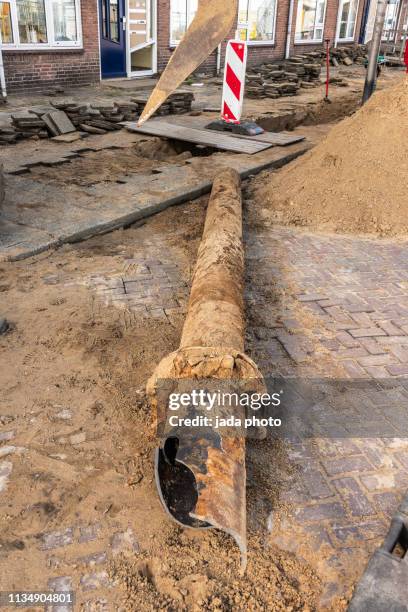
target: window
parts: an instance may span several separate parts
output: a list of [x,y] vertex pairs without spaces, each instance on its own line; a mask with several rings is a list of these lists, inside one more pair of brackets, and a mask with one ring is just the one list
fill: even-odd
[[197,10],[198,0],[171,0],[170,29],[170,45],[177,45],[180,41],[194,17]]
[[0,0],[0,24],[3,44],[5,47],[39,49],[37,48],[68,46],[81,46],[81,29],[79,0]]
[[60,42],[75,42],[78,38],[76,14],[75,1],[73,0],[53,0],[52,5],[54,32],[54,40]]
[[47,43],[47,31],[45,11],[44,0],[17,0],[17,10],[19,37],[20,42],[26,44]]
[[102,36],[105,38],[118,43],[120,42],[120,33],[119,29],[120,17],[119,11],[118,0],[102,0]]
[[110,22],[110,30],[111,40],[116,41],[114,42],[119,42],[119,17],[118,4],[118,0],[110,0],[109,4],[110,10],[109,14]]
[[296,29],[295,42],[323,42],[323,37],[324,25],[326,6],[326,0],[299,0],[296,23]]
[[398,17],[399,5],[399,0],[390,0],[388,4],[387,3],[385,18],[383,30],[382,40],[391,41],[395,40],[396,33],[396,29]]
[[11,16],[11,10],[9,2],[0,2],[0,31],[1,39],[0,39],[3,44],[9,44],[13,43],[13,36]]
[[350,40],[354,40],[354,35],[356,19],[358,7],[358,0],[340,0],[339,11],[338,38],[341,41]]
[[270,44],[274,42],[276,7],[276,0],[239,0],[239,12],[238,19],[241,39],[253,43],[265,43]]

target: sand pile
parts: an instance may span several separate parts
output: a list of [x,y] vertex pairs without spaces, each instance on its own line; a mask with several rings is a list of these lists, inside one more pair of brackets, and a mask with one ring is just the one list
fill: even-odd
[[368,103],[352,116],[339,123],[317,147],[278,173],[261,177],[255,185],[256,201],[265,204],[272,220],[277,223],[298,225],[339,232],[368,233],[386,236],[408,234],[408,151],[406,145],[408,141],[408,78],[404,77],[397,85],[375,94]]

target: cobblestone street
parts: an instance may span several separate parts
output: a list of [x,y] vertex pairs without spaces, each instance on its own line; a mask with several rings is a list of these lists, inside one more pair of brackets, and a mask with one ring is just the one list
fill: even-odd
[[[384,382],[393,377],[404,377],[408,371],[408,257],[404,243],[335,236],[313,235],[301,230],[271,229],[247,229],[246,242],[248,268],[247,291],[250,354],[260,365],[265,375],[279,375],[300,378],[376,379]],[[408,487],[408,439],[380,438],[305,439],[289,445],[288,456],[298,467],[295,477],[286,482],[282,498],[289,504],[280,514],[279,528],[272,530],[272,539],[281,546],[307,557],[311,554],[327,581],[325,596],[329,602],[335,594],[342,595],[363,569],[369,554],[384,538],[391,518]],[[384,391],[381,401],[386,405],[392,400]],[[367,418],[374,412],[375,406],[368,404]],[[399,398],[404,404],[408,397],[406,393]]]
[[[157,537],[169,533],[172,524],[163,513],[155,490],[151,447],[146,449],[132,411],[123,414],[123,405],[136,405],[151,428],[150,413],[143,413],[144,384],[160,359],[177,347],[186,311],[192,273],[204,217],[206,198],[158,214],[144,224],[55,251],[29,262],[29,271],[17,261],[9,279],[5,265],[1,272],[1,286],[8,303],[5,314],[16,327],[1,339],[5,350],[13,347],[14,373],[5,377],[0,426],[0,490],[6,536],[0,541],[0,560],[21,564],[22,579],[56,590],[75,590],[82,610],[103,612],[117,609],[124,592],[112,569],[124,557],[142,559]],[[321,603],[332,611],[343,608],[372,551],[383,541],[391,517],[408,488],[408,440],[398,437],[397,409],[387,435],[381,438],[375,414],[405,403],[408,394],[405,385],[408,368],[408,259],[405,242],[308,233],[302,230],[273,227],[256,217],[259,212],[248,198],[245,203],[246,306],[247,326],[246,349],[266,377],[280,376],[300,380],[366,381],[381,385],[400,379],[402,391],[377,393],[377,403],[362,392],[361,405],[372,434],[364,437],[311,438],[284,440],[283,462],[267,439],[256,459],[257,443],[248,442],[248,525],[284,551],[288,551],[314,569],[324,585]],[[27,313],[47,313],[39,329],[28,317]],[[260,461],[270,481],[253,476]],[[29,499],[15,500],[27,488]],[[269,497],[269,486],[278,492]],[[119,396],[112,402],[112,388]]]
[[[397,377],[403,378],[408,370],[408,257],[403,243],[336,236],[314,235],[302,231],[273,228],[261,229],[248,223],[246,233],[248,337],[248,352],[260,366],[264,375],[309,379],[324,378],[383,381]],[[287,444],[288,457],[296,469],[294,475],[283,482],[279,508],[271,508],[271,538],[275,543],[312,561],[326,581],[323,603],[331,603],[334,597],[347,594],[364,567],[369,555],[383,540],[391,518],[408,487],[408,439],[389,437],[321,439],[307,439]],[[188,296],[188,285],[181,271],[182,262],[163,257],[161,243],[149,241],[142,254],[125,262],[123,275],[116,278],[92,277],[88,281],[106,305],[112,304],[121,309],[129,325],[135,316],[148,316],[161,319],[171,325],[182,323]],[[390,401],[383,393],[383,404]]]
[[[311,234],[302,231],[272,228],[259,230],[250,226],[246,230],[248,336],[248,351],[260,366],[264,375],[302,378],[373,379],[381,380],[405,376],[408,371],[408,257],[403,243]],[[280,546],[312,560],[327,580],[324,603],[332,602],[334,596],[346,594],[364,567],[369,555],[385,536],[391,518],[408,487],[408,439],[369,437],[371,438],[308,439],[286,445],[289,459],[296,467],[295,475],[284,481],[281,496],[282,508],[272,509],[273,525],[271,539]],[[182,274],[182,262],[163,257],[160,241],[144,242],[139,255],[125,261],[122,276],[113,278],[95,275],[88,280],[104,304],[121,308],[127,326],[138,316],[158,318],[171,325],[181,325],[188,297],[188,284]]]

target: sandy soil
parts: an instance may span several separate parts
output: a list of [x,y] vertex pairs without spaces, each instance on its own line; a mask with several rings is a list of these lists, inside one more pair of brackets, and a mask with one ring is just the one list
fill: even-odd
[[282,446],[271,447],[269,442],[253,442],[248,451],[248,469],[252,473],[248,496],[250,566],[244,579],[238,575],[239,553],[231,539],[215,531],[195,532],[180,529],[166,517],[159,503],[153,479],[152,453],[155,443],[144,392],[145,381],[161,358],[178,346],[182,322],[133,317],[130,322],[123,309],[105,306],[93,290],[89,279],[96,273],[115,278],[123,272],[127,260],[145,257],[148,246],[167,261],[177,261],[188,283],[203,224],[206,199],[165,211],[142,226],[100,237],[19,263],[1,264],[2,313],[12,322],[12,330],[0,339],[2,353],[0,430],[1,512],[0,571],[2,589],[45,589],[50,579],[69,579],[77,595],[77,610],[316,610],[321,586],[318,577],[302,557],[267,546],[264,507],[279,505],[280,477],[292,469]]
[[167,141],[157,138],[145,138],[125,149],[114,146],[108,149],[100,151],[92,151],[83,156],[52,167],[41,165],[33,167],[30,171],[30,177],[49,184],[55,184],[68,183],[80,186],[90,186],[100,181],[109,182],[118,182],[118,176],[125,177],[129,175],[151,171],[164,163],[176,163],[192,156],[189,152],[180,153],[176,145],[172,145]]
[[376,93],[367,104],[350,117],[337,124],[320,144],[304,156],[275,174],[265,173],[256,180],[255,199],[263,204],[266,215],[273,222],[288,225],[306,226],[329,231],[374,234],[382,236],[406,235],[408,231],[408,218],[406,202],[406,177],[408,173],[408,158],[404,145],[408,137],[408,117],[407,112],[408,90],[408,79],[404,78],[392,87]]

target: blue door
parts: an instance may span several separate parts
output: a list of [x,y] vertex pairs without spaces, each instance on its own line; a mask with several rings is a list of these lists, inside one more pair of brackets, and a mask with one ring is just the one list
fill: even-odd
[[113,78],[126,76],[126,32],[124,28],[125,6],[125,0],[99,0],[100,17],[101,65],[102,78]]

